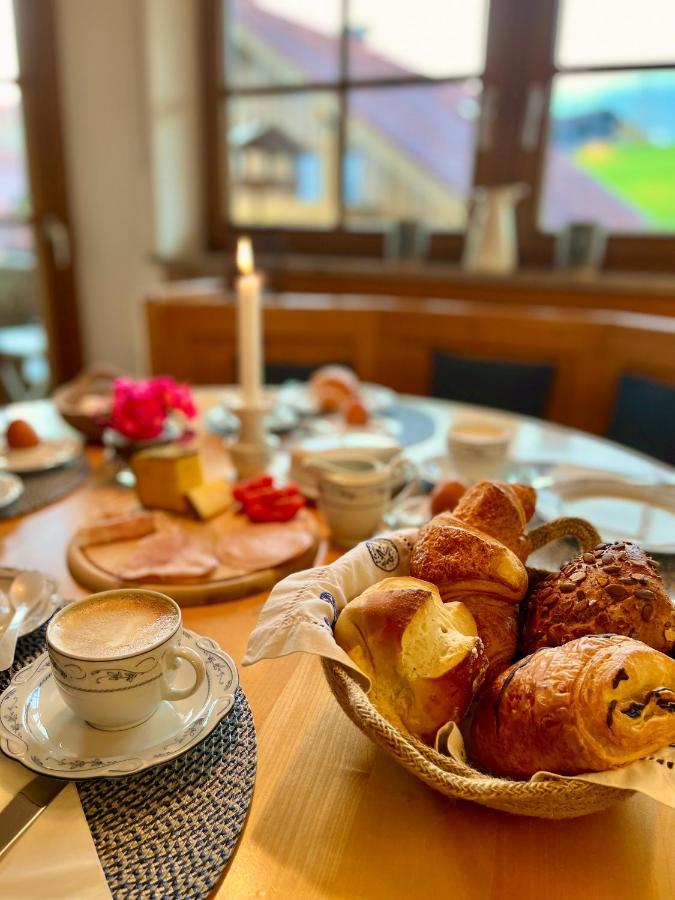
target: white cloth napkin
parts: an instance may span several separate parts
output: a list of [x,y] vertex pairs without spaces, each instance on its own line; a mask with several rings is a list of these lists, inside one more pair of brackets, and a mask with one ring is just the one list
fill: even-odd
[[[0,900],[28,900],[39,897],[44,900],[100,900],[111,897],[81,805],[75,784],[71,783],[62,791],[0,860]],[[18,763],[0,755],[0,810],[4,809],[16,794],[36,775]]]
[[[348,667],[367,691],[371,683],[351,659],[335,642],[332,628],[343,607],[372,584],[384,578],[409,574],[409,556],[418,532],[414,528],[382,535],[360,544],[331,565],[293,574],[277,584],[266,601],[257,624],[250,637],[243,664],[248,665],[265,658],[276,658],[295,652],[305,652],[332,659]],[[675,809],[675,746],[666,747],[647,758],[617,769],[573,777],[581,780],[640,792]],[[465,760],[464,742],[460,729],[452,723],[439,730],[436,749],[458,759]],[[560,779],[564,776],[541,772],[533,775],[533,780]]]

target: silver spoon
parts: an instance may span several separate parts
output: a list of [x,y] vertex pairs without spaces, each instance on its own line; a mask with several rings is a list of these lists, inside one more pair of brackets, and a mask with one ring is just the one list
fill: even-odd
[[16,645],[20,629],[27,616],[44,598],[48,583],[44,575],[38,572],[28,571],[21,573],[15,577],[9,589],[9,597],[10,607],[13,611],[12,619],[0,639],[0,672],[8,669],[13,663]]

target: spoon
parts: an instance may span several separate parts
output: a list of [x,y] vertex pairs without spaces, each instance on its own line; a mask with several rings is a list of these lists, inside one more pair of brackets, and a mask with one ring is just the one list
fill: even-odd
[[9,597],[10,609],[13,609],[13,616],[5,631],[0,638],[0,672],[8,669],[13,663],[16,645],[21,626],[29,613],[42,601],[47,587],[47,579],[39,572],[25,571],[15,577],[9,589]]

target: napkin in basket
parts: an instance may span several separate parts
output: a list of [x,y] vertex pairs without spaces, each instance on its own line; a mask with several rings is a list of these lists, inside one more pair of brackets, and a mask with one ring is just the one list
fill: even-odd
[[[79,799],[75,783],[71,783],[62,791],[0,860],[0,898],[44,898],[50,900],[100,900],[111,897]],[[4,809],[16,794],[36,775],[18,763],[0,755],[0,811]]]
[[[277,584],[266,601],[257,624],[250,637],[243,664],[249,665],[263,659],[280,657],[295,652],[304,652],[331,659],[346,666],[366,691],[370,688],[370,681],[334,640],[333,627],[340,612],[348,602],[372,584],[384,578],[409,574],[409,557],[417,535],[417,529],[408,529],[379,536],[360,544],[330,565],[307,570],[291,575]],[[675,746],[669,746],[647,758],[617,769],[575,776],[575,779],[642,793],[675,809]],[[437,746],[440,751],[465,762],[464,742],[459,728],[452,723],[440,730]],[[562,779],[568,777],[539,771],[532,780]]]

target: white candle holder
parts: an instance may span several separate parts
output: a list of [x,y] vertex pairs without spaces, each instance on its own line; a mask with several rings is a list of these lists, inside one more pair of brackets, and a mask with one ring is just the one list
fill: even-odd
[[268,468],[279,445],[279,437],[267,433],[265,423],[272,407],[270,402],[261,401],[254,405],[246,405],[242,402],[232,406],[232,410],[240,420],[240,426],[238,437],[228,448],[239,479],[248,479],[264,473]]

